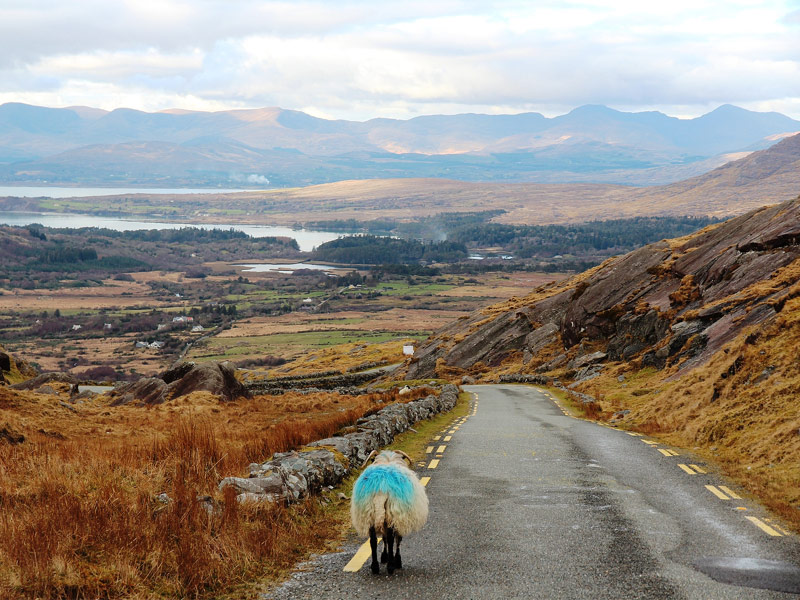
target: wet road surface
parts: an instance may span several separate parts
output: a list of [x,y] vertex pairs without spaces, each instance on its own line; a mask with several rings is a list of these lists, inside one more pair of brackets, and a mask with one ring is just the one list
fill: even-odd
[[371,575],[368,560],[355,556],[363,541],[353,537],[343,552],[317,557],[267,598],[283,599],[364,598],[403,599],[475,598],[578,599],[764,599],[797,598],[800,593],[800,542],[754,501],[695,457],[647,438],[566,416],[547,393],[527,385],[463,386],[474,395],[474,409],[432,441],[427,460],[418,467],[419,476],[427,478],[431,514],[426,529],[405,539],[402,545],[404,569],[391,575]]

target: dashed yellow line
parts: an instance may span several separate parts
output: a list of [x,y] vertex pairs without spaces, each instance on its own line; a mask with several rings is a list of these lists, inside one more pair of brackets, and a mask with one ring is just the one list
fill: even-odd
[[654,441],[642,439],[641,441],[644,443],[653,446],[651,445],[656,445],[659,443]]
[[434,448],[434,446],[428,446],[425,451],[426,454],[429,454],[433,452]]
[[420,482],[423,487],[426,487],[429,482],[431,478],[430,476],[425,476],[420,478]]
[[719,485],[719,489],[733,499],[742,499],[742,497],[736,493],[726,486]]
[[699,474],[696,472],[690,467],[685,464],[679,463],[677,466],[681,469],[688,474],[692,475]]
[[438,435],[440,436],[434,436],[433,440],[435,441],[439,441],[440,440],[442,436]]
[[430,469],[435,469],[438,465],[440,461],[438,460],[440,459],[432,459],[429,464],[427,468]]
[[[371,555],[371,548],[368,540],[363,543],[351,559],[343,569],[346,572],[357,572]],[[378,537],[378,542],[380,543],[382,538]]]
[[702,474],[706,474],[707,472],[705,469],[695,464],[690,464],[689,466],[694,469],[697,473]]
[[436,451],[438,455],[444,452],[446,448],[446,445],[440,445]]
[[732,498],[727,495],[720,489],[712,485],[705,485],[705,488],[708,490],[718,498],[722,500],[728,500]]
[[778,531],[769,525],[768,525],[756,517],[750,516],[744,517],[749,520],[763,531],[769,535],[775,537],[780,537],[784,535]]
[[445,442],[447,442],[451,441],[452,437],[451,435],[448,435],[443,438],[444,443]]
[[669,450],[659,448],[658,451],[663,455],[667,457],[672,456],[669,451]]

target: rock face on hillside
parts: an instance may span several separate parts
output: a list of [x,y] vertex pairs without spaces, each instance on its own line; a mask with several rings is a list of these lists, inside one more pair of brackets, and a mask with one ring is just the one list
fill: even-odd
[[557,358],[557,367],[576,357],[602,351],[606,360],[633,360],[659,368],[678,365],[682,371],[703,363],[714,353],[748,327],[769,321],[779,312],[788,298],[800,294],[800,199],[785,203],[760,209],[682,239],[656,243],[608,261],[588,274],[579,275],[566,284],[545,286],[513,305],[492,307],[455,322],[430,338],[411,361],[408,376],[414,378],[435,376],[437,369],[467,370],[487,366],[519,364],[520,373],[547,370],[554,351],[565,353]]
[[198,391],[206,391],[219,396],[222,400],[231,401],[241,397],[250,397],[250,393],[244,385],[236,379],[235,370],[230,364],[213,362],[198,364],[187,362],[178,365],[153,378],[144,378],[121,387],[111,392],[113,406],[136,401],[146,404],[157,404]]

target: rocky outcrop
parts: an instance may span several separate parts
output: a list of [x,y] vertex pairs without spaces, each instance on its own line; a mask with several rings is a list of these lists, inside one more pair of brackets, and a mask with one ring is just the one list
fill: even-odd
[[376,371],[364,373],[352,373],[344,374],[334,371],[332,375],[322,374],[287,377],[251,382],[246,383],[247,389],[255,393],[272,393],[282,390],[295,390],[312,388],[316,390],[329,390],[362,385],[380,377],[383,373]]
[[192,362],[187,362],[178,365],[166,371],[156,378],[144,378],[132,383],[124,385],[110,392],[112,406],[138,402],[144,404],[159,404],[175,398],[199,391],[206,391],[218,396],[225,401],[231,401],[241,397],[250,397],[250,392],[236,377],[234,366],[229,363],[210,362],[197,364]]
[[[733,339],[747,327],[768,323],[779,313],[787,298],[800,292],[796,287],[800,273],[800,199],[756,210],[683,239],[656,243],[609,261],[587,273],[579,275],[567,283],[540,287],[524,300],[479,311],[442,329],[425,342],[408,365],[409,378],[435,377],[438,368],[466,371],[474,367],[518,364],[520,372],[542,372],[565,367],[590,377],[579,349],[586,346],[605,355],[591,362],[640,360],[642,365],[660,368],[678,366],[682,372],[704,363],[725,344]],[[555,342],[563,348],[564,354],[553,358]]]
[[72,385],[78,384],[78,380],[72,375],[68,373],[45,373],[11,386],[11,389],[24,390],[35,390],[43,386],[53,383],[66,383]]
[[219,489],[234,488],[238,501],[279,501],[291,503],[318,492],[323,488],[336,486],[351,470],[360,466],[372,451],[391,443],[396,435],[405,431],[412,425],[417,422],[453,408],[458,400],[458,388],[453,385],[445,385],[438,396],[434,395],[406,403],[395,403],[373,414],[358,420],[354,426],[345,430],[343,435],[319,440],[297,451],[275,454],[268,462],[250,464],[248,477],[227,477],[220,482]]

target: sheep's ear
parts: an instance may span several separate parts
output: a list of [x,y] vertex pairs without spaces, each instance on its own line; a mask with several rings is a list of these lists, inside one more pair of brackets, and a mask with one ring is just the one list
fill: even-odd
[[399,450],[395,450],[395,452],[399,454],[408,462],[411,467],[414,463],[410,456],[404,452]]
[[370,461],[373,458],[377,452],[374,449],[361,466],[361,468],[364,468]]

